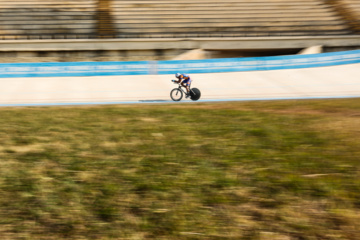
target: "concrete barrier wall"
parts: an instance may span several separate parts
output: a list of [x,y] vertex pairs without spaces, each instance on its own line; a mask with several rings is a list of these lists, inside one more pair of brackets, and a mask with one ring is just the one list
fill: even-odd
[[294,55],[270,57],[242,58],[209,59],[205,60],[187,60],[165,61],[148,61],[126,62],[77,62],[55,63],[18,63],[0,64],[0,77],[4,78],[19,77],[61,77],[84,76],[128,75],[146,75],[169,74],[180,72],[184,72],[192,74],[197,73],[233,72],[252,71],[258,71],[271,70],[304,68],[339,65],[355,63],[360,63],[360,50],[340,52],[305,55]]
[[355,50],[360,49],[360,35],[352,35],[348,36],[306,36],[298,37],[294,36],[282,37],[250,37],[228,38],[157,38],[135,39],[58,39],[44,40],[6,40],[0,41],[0,63],[72,62],[76,62],[93,61],[97,62],[110,61],[121,61],[166,60],[174,59],[179,55],[187,51],[195,49],[201,49],[207,51],[223,52],[235,54],[229,57],[246,57],[269,56],[284,54],[294,54],[305,48],[316,46],[322,46],[324,52],[329,52]]

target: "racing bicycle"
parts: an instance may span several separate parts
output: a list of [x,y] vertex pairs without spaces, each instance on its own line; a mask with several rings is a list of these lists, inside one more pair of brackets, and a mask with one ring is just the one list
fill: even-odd
[[[184,87],[179,83],[178,83],[174,82],[175,80],[171,80],[175,83],[173,84],[178,84],[178,87],[171,90],[170,95],[171,99],[174,101],[179,101],[183,98],[184,94],[185,96],[187,95],[187,91],[185,87]],[[201,93],[199,89],[197,88],[191,88],[191,82],[189,87],[190,89],[190,99],[194,101],[196,101],[200,99],[201,95]]]

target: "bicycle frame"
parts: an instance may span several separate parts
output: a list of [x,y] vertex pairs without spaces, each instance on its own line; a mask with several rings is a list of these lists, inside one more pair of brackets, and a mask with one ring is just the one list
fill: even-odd
[[[181,83],[178,83],[179,86],[177,87],[186,95],[187,94],[187,90],[183,85],[182,87]],[[191,90],[191,84],[190,82],[189,86],[190,92]]]

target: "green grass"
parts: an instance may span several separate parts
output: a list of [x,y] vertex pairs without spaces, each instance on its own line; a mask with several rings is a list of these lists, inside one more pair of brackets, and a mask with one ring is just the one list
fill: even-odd
[[104,106],[84,107],[0,108],[0,236],[4,239],[253,239],[360,239],[360,99],[285,101],[219,103],[211,104]]

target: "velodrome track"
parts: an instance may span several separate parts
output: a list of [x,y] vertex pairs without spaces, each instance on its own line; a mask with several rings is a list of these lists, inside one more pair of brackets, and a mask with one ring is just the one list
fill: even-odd
[[[222,73],[191,74],[193,81],[192,86],[201,89],[202,97],[198,102],[215,101],[269,100],[276,99],[298,99],[321,98],[343,98],[360,97],[360,63],[344,65],[298,69],[258,71]],[[172,103],[169,94],[170,90],[177,86],[169,80],[174,79],[174,75],[131,75],[129,76],[107,76],[85,77],[50,77],[0,78],[0,106],[41,106],[74,105],[109,104],[160,103]],[[181,103],[193,101],[184,98]]]

